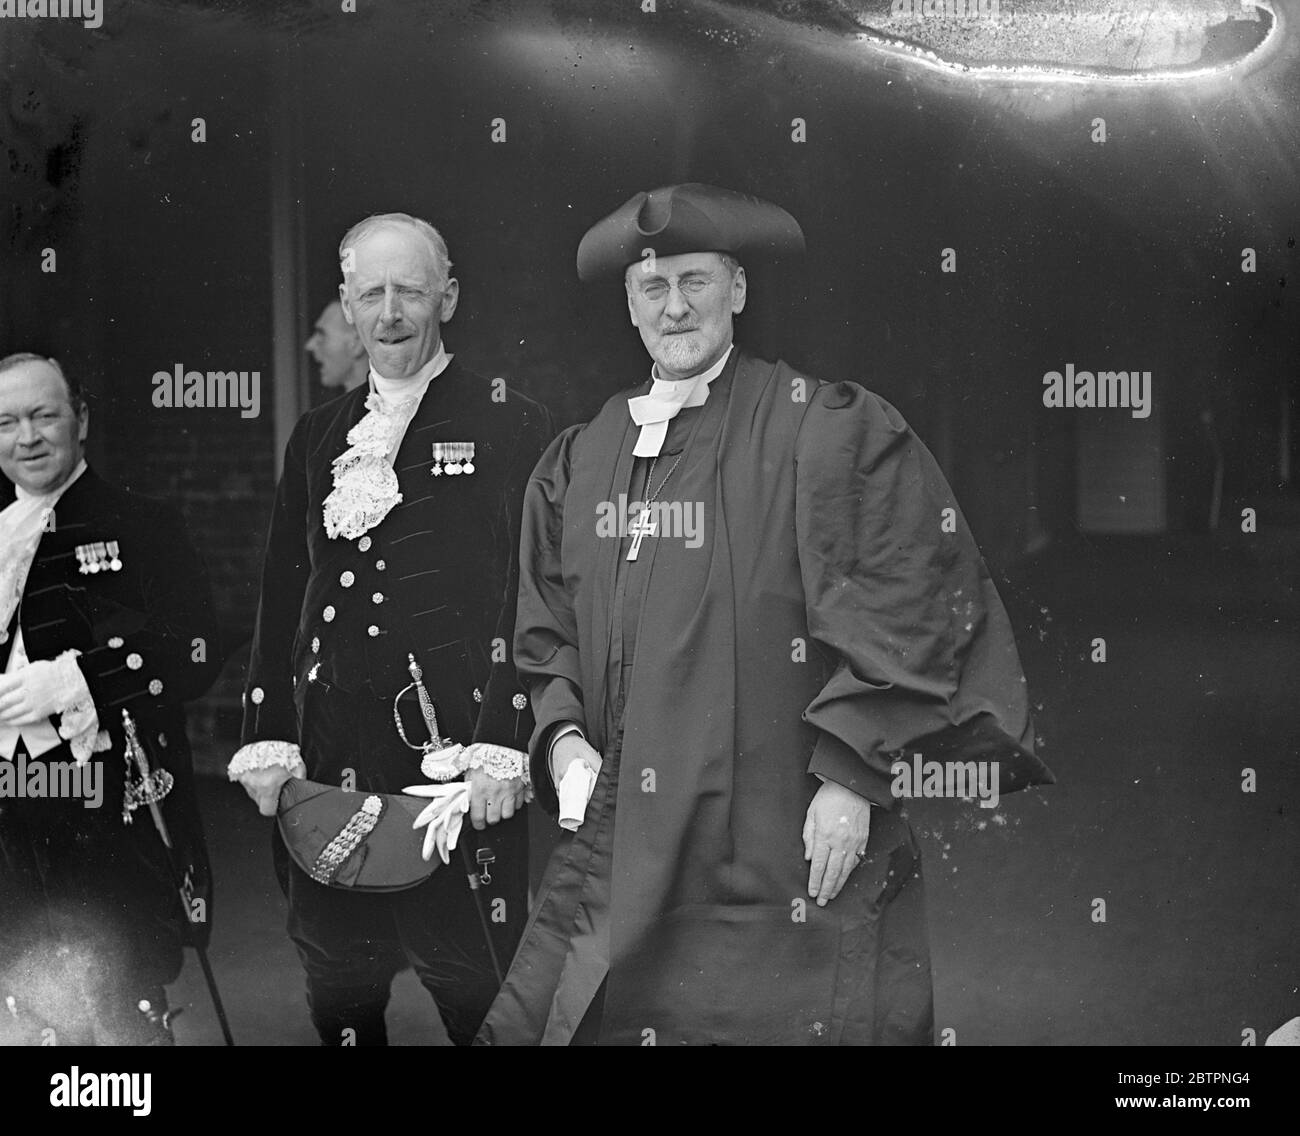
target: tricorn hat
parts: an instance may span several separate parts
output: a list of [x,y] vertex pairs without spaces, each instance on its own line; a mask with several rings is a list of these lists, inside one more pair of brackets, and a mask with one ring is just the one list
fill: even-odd
[[725,252],[741,259],[755,254],[766,255],[805,251],[804,235],[798,223],[785,209],[756,197],[699,183],[686,183],[638,193],[618,209],[591,227],[581,240],[577,255],[578,275],[583,282],[622,274],[627,266],[649,255],[660,257],[703,251]]

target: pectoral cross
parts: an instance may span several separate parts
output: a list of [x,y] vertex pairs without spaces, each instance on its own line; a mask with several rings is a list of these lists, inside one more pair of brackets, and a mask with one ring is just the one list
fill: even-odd
[[640,545],[644,537],[648,535],[654,535],[657,528],[657,522],[650,521],[651,511],[650,507],[643,507],[636,521],[629,525],[628,532],[633,538],[627,557],[627,561],[635,561],[638,557]]

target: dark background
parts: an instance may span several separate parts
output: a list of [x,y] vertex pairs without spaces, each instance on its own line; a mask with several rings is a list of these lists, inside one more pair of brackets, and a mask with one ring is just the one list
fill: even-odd
[[[1223,79],[1159,85],[984,84],[880,60],[849,37],[734,5],[614,2],[372,3],[200,3],[107,1],[101,30],[58,20],[0,26],[0,351],[45,350],[86,376],[93,395],[90,458],[105,476],[182,504],[211,567],[232,662],[191,721],[206,767],[219,771],[233,748],[242,657],[255,610],[260,552],[284,431],[323,396],[298,345],[337,286],[337,240],[371,211],[406,210],[431,220],[448,240],[463,298],[445,339],[472,365],[547,403],[562,423],[579,421],[648,370],[619,287],[580,286],[572,264],[580,234],[638,190],[684,180],[714,182],[778,201],[802,222],[809,253],[800,263],[754,268],[739,341],[827,379],[854,379],[895,403],[935,452],[955,488],[1017,623],[1046,756],[1061,785],[1007,801],[997,816],[915,808],[928,848],[939,1017],[960,1041],[1237,1043],[1300,1012],[1296,969],[1296,550],[1300,540],[1292,418],[1300,339],[1295,303],[1300,53],[1289,37],[1261,64]],[[1072,362],[1080,369],[1151,370],[1156,408],[1150,418],[1042,407],[1042,375]],[[175,367],[261,371],[262,414],[153,408],[151,375]],[[214,796],[232,875],[270,874],[245,801]],[[230,900],[225,961],[256,990],[259,970],[239,944],[262,917]],[[1222,506],[1210,527],[1216,454],[1222,454]],[[1090,921],[1093,898],[1111,897],[1108,924]],[[1239,791],[1244,767],[1259,770],[1259,793]],[[1108,662],[1089,661],[1096,636],[1107,638]],[[940,272],[942,249],[957,251],[957,273]],[[1244,247],[1256,249],[1258,272],[1240,271]],[[206,119],[207,142],[191,142],[193,117]],[[57,250],[57,273],[41,272],[43,249]],[[1107,142],[1091,141],[1093,118],[1106,118]],[[1242,509],[1257,511],[1258,532],[1242,532]],[[793,118],[806,120],[807,142],[791,142]],[[505,119],[507,142],[491,142],[493,119]]]

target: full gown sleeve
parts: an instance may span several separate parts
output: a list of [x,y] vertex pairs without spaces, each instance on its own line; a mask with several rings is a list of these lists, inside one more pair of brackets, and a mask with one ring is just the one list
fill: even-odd
[[891,762],[919,751],[928,759],[998,761],[1002,792],[1055,780],[1034,754],[1026,686],[1008,617],[955,499],[932,456],[892,406],[854,383],[820,385],[814,394],[796,440],[796,531],[810,634],[827,656],[831,675],[802,716],[820,731],[808,771],[842,784],[886,809],[893,806]]
[[577,625],[570,595],[565,586],[562,562],[563,507],[574,443],[583,427],[575,425],[557,436],[538,462],[525,490],[521,527],[518,600],[514,639],[514,656],[517,673],[529,689],[535,724],[529,747],[535,798],[551,813],[558,813],[558,804],[547,761],[550,738],[558,726],[571,721],[585,730]]

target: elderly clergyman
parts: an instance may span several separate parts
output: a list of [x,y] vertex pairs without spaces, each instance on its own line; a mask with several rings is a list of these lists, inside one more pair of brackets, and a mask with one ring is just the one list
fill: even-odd
[[[649,380],[608,402],[592,423],[562,432],[535,469],[525,500],[515,656],[537,719],[531,746],[535,792],[568,829],[548,866],[524,939],[478,1040],[490,1044],[924,1044],[932,1041],[932,995],[918,848],[891,795],[891,755],[903,751],[999,763],[1002,792],[1051,777],[1032,754],[1026,692],[1006,614],[936,463],[892,406],[853,382],[824,383],[735,347],[732,326],[746,305],[745,259],[802,249],[802,231],[784,209],[731,191],[691,183],[639,194],[587,232],[577,252],[581,278],[622,280],[630,317],[654,363]],[[633,501],[617,534],[599,523],[616,500]],[[703,526],[689,538],[675,521],[690,509]]]
[[[289,906],[289,931],[305,970],[310,1015],[324,1045],[385,1045],[384,1013],[393,976],[408,961],[435,1000],[452,1043],[470,1042],[499,984],[488,947],[507,960],[526,922],[527,886],[524,746],[533,723],[510,657],[520,501],[525,480],[552,433],[549,416],[537,403],[468,369],[445,349],[440,328],[456,311],[459,294],[444,240],[430,224],[402,212],[367,217],[345,235],[339,248],[342,310],[364,345],[370,362],[368,383],[301,417],[288,443],[268,536],[260,603],[245,693],[244,744],[228,768],[268,816],[285,810],[290,777],[345,791],[345,810],[305,868],[276,827],[273,860]],[[463,775],[475,864],[483,864],[479,911],[461,860],[448,858],[449,837],[439,846],[446,862],[422,882],[384,877],[380,830],[368,808],[427,784],[423,747],[433,732],[462,746],[457,767],[428,777]],[[393,890],[358,890],[369,870],[377,886]]]
[[[183,703],[205,693],[222,665],[206,572],[176,509],[102,481],[84,457],[91,416],[79,381],[52,359],[22,352],[0,359],[0,645],[0,991],[10,1010],[0,1017],[0,1039],[50,1044],[172,1044],[165,987],[180,975],[184,944],[204,945],[208,937],[209,868],[194,793]],[[153,796],[176,848],[170,863],[146,799]],[[150,782],[132,755],[137,745],[150,765]],[[178,884],[189,894],[183,907]]]

